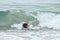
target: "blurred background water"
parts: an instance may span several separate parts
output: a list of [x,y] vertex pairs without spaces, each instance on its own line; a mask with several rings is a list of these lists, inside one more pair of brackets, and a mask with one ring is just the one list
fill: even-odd
[[[0,32],[1,30],[0,36],[1,34],[0,39],[3,40],[26,40],[24,39],[29,40],[38,40],[36,39],[41,40],[48,40],[46,39],[51,40],[53,40],[51,39],[55,40],[54,38],[56,38],[56,40],[58,39],[59,39],[60,35],[59,37],[60,34],[58,33],[60,33],[60,0],[0,0]],[[35,29],[33,30],[20,30],[22,26],[23,22],[24,24],[25,22],[31,25],[31,27],[30,25],[31,29]],[[53,35],[57,34],[56,35],[56,36]],[[58,30],[59,30],[59,31],[55,31]],[[4,31],[1,31],[2,30]],[[51,36],[52,35],[54,36]]]

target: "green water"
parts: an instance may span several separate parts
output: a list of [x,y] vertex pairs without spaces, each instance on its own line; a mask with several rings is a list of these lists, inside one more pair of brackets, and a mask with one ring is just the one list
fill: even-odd
[[27,14],[26,12],[22,11],[16,12],[18,11],[11,10],[13,11],[7,10],[5,11],[0,11],[0,29],[6,29],[7,27],[7,29],[11,28],[11,25],[16,24],[20,24],[18,23],[24,22],[29,23],[34,25],[32,26],[37,26],[38,24],[38,20],[29,14],[33,14],[30,12]]

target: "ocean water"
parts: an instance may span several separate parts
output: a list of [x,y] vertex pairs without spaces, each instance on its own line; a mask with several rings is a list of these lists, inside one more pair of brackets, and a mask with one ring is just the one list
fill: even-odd
[[[15,1],[17,0],[11,0],[7,1],[9,0],[2,1],[4,0],[0,0],[0,4],[1,2],[0,7],[0,40],[60,40],[60,1],[58,0],[44,0],[46,1],[42,0],[32,0],[34,1],[30,0],[29,1],[27,0],[26,1],[24,0],[20,1],[22,0]],[[29,29],[22,29],[22,24],[25,23],[25,22],[29,24],[30,25]]]

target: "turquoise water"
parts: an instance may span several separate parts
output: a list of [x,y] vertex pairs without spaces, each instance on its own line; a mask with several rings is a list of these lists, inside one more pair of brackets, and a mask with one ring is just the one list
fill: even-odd
[[[10,26],[16,24],[20,24],[24,22],[25,22],[33,26],[34,27],[41,27],[39,28],[44,27],[52,28],[50,27],[55,28],[56,28],[57,25],[58,27],[57,26],[58,29],[60,25],[58,24],[60,24],[60,20],[59,22],[60,18],[59,14],[60,16],[59,6],[60,4],[56,3],[58,4],[54,3],[50,4],[52,3],[47,4],[46,2],[46,4],[36,5],[4,5],[0,8],[3,10],[0,10],[0,29],[11,29],[12,27]],[[55,21],[55,19],[56,19],[56,20]],[[52,26],[52,24],[53,24],[53,25]],[[17,27],[17,26],[16,25],[16,27]]]
[[[32,29],[33,27],[46,28],[44,27],[49,28],[57,29],[55,28],[59,29],[60,27],[59,28],[60,24],[60,20],[59,22],[60,18],[60,4],[59,0],[48,0],[50,1],[46,0],[33,0],[35,1],[29,0],[30,1],[26,0],[27,1],[23,0],[21,1],[17,0],[19,1],[13,0],[8,0],[10,1],[6,0],[5,1],[1,1],[0,8],[0,29],[9,29],[16,28],[18,26],[19,28],[21,23],[22,24],[25,22],[31,25],[32,25]],[[12,26],[16,26],[16,27],[12,27]]]
[[[60,0],[0,0],[0,40],[59,40],[60,38]],[[23,29],[22,27],[22,24],[25,23],[25,22],[29,24],[31,26],[27,29]]]
[[[7,28],[11,28],[11,25],[13,25],[13,24],[18,24],[22,22],[30,23],[30,24],[33,24],[35,26],[38,25],[38,21],[37,18],[34,18],[33,16],[31,16],[32,13],[29,12],[29,13],[26,13],[26,11],[23,11],[23,10],[17,10],[16,9],[11,11],[11,10],[0,11],[0,27],[3,29],[3,28],[6,28],[7,29]],[[36,14],[33,14],[36,15]],[[33,12],[33,13],[35,13]],[[31,23],[30,22],[31,22]],[[3,27],[3,28],[2,28]]]

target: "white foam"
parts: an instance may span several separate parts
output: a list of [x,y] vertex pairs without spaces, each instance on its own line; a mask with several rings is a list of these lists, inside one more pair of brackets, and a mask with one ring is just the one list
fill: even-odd
[[23,22],[19,24],[15,24],[11,25],[12,28],[21,29],[22,29],[22,24],[25,22]]
[[60,40],[60,32],[58,31],[49,30],[47,31],[41,31],[40,34],[40,40]]
[[0,40],[23,40],[23,38],[17,37],[19,36],[12,35],[8,33],[2,32],[0,32]]
[[12,31],[0,32],[0,40],[34,40],[39,39],[41,38],[36,36],[39,35],[39,32],[30,31],[26,30],[25,31],[23,30],[19,31],[15,32],[17,31],[10,32]]
[[39,22],[39,26],[44,27],[46,27],[51,28],[51,27],[55,29],[60,29],[60,14],[57,14],[57,15],[54,13],[39,13],[41,14],[38,13],[37,17],[37,21],[38,19],[40,23]]

